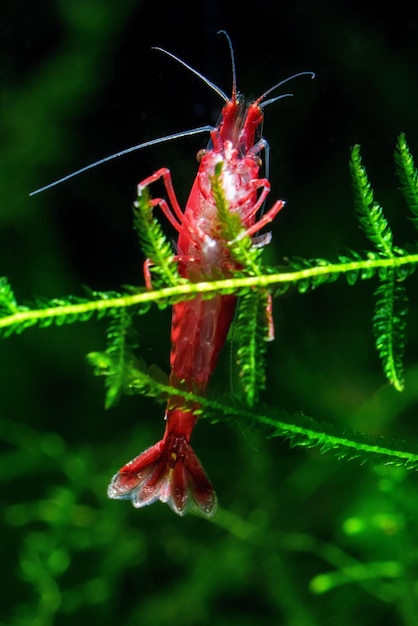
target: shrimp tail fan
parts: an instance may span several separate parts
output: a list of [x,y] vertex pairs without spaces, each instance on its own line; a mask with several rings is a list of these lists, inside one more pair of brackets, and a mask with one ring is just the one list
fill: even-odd
[[113,499],[130,499],[134,507],[139,508],[153,503],[159,500],[169,505],[174,512],[182,516],[189,510],[193,510],[209,518],[215,514],[217,503],[216,494],[190,444],[184,436],[169,435],[123,466],[113,478],[108,489],[108,496]]

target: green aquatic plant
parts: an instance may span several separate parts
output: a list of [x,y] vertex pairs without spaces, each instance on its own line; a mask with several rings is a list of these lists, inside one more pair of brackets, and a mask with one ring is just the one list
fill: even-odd
[[[375,290],[375,308],[372,322],[376,348],[387,380],[398,392],[403,389],[403,355],[406,342],[407,298],[405,284],[418,263],[418,247],[410,244],[401,247],[394,244],[394,236],[381,207],[376,201],[360,156],[359,145],[352,149],[350,166],[354,192],[355,207],[360,225],[373,248],[365,252],[347,251],[333,259],[319,258],[312,259],[288,258],[285,270],[262,266],[262,247],[252,247],[250,238],[240,235],[242,227],[236,215],[229,212],[218,181],[219,170],[211,181],[218,212],[218,219],[224,235],[230,242],[230,253],[242,267],[231,277],[193,283],[179,277],[173,252],[152,210],[152,201],[146,191],[135,202],[135,225],[142,248],[147,256],[152,288],[127,287],[124,292],[90,292],[85,297],[71,296],[36,302],[31,306],[18,304],[7,278],[0,280],[0,334],[4,338],[33,326],[45,328],[53,324],[61,325],[87,321],[93,317],[109,319],[107,350],[88,354],[95,372],[106,379],[106,407],[113,406],[122,393],[136,393],[164,398],[175,390],[151,376],[145,364],[136,353],[137,316],[146,314],[154,304],[163,309],[178,301],[194,298],[197,293],[208,299],[215,294],[238,294],[241,302],[237,319],[238,341],[237,355],[243,391],[242,398],[203,399],[181,390],[175,392],[200,404],[202,416],[212,420],[253,423],[266,430],[269,436],[282,436],[288,438],[292,446],[318,447],[323,451],[333,451],[339,458],[390,463],[414,469],[418,467],[418,448],[403,442],[381,440],[319,421],[299,413],[288,415],[284,410],[260,405],[258,399],[265,382],[265,362],[269,298],[282,294],[293,284],[301,294],[344,277],[351,287],[359,281],[378,280]],[[416,227],[418,220],[418,177],[404,135],[400,135],[395,155],[397,171],[406,201],[412,213],[411,221]]]

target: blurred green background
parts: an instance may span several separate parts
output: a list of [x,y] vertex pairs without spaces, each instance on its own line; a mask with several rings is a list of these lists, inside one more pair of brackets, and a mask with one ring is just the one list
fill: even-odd
[[[272,227],[274,238],[265,259],[278,265],[285,256],[329,257],[349,247],[358,251],[369,247],[354,219],[348,165],[350,146],[361,142],[364,163],[400,246],[416,240],[394,173],[393,152],[397,136],[403,130],[418,161],[417,8],[360,2],[214,2],[177,2],[66,0],[35,3],[17,0],[1,8],[0,116],[0,274],[8,276],[20,302],[69,294],[84,295],[83,285],[96,290],[119,290],[123,284],[142,284],[142,257],[132,225],[131,209],[137,182],[163,165],[171,168],[178,197],[184,203],[196,172],[195,154],[207,141],[200,136],[158,146],[100,167],[30,200],[27,193],[103,156],[152,138],[217,121],[222,102],[194,77],[150,47],[157,44],[181,56],[228,92],[231,84],[229,52],[217,29],[226,28],[234,43],[239,89],[253,97],[294,72],[314,69],[318,79],[296,81],[290,86],[295,95],[267,108],[264,133],[271,146],[271,199],[286,198],[287,205]],[[103,381],[94,377],[84,357],[90,351],[104,349],[106,323],[93,321],[84,324],[24,332],[1,343],[0,398],[1,561],[0,625],[42,626],[74,624],[182,626],[277,624],[289,626],[416,625],[418,618],[418,477],[398,468],[358,466],[312,450],[289,449],[286,442],[202,420],[194,435],[194,446],[218,492],[220,510],[211,523],[189,515],[181,519],[160,503],[142,510],[105,498],[108,480],[121,465],[162,436],[162,408],[144,397],[123,398],[115,409],[104,411]],[[415,442],[417,438],[418,358],[416,276],[409,279],[410,304],[405,391],[401,395],[386,385],[372,341],[373,281],[351,287],[341,280],[304,296],[289,292],[275,303],[276,342],[269,346],[266,403],[345,427]],[[170,312],[154,310],[137,321],[141,357],[168,372]],[[225,392],[230,366],[227,348],[210,386]]]

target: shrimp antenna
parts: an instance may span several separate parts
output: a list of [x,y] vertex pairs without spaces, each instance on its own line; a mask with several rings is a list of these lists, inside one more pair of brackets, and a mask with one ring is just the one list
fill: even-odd
[[218,34],[222,34],[226,37],[228,44],[230,52],[231,59],[232,73],[232,96],[236,96],[237,92],[236,69],[233,46],[229,35],[225,30],[220,30],[216,33]]
[[28,195],[33,196],[60,184],[85,172],[109,161],[138,150],[154,145],[166,142],[180,138],[213,131],[215,127],[209,126],[205,126],[180,132],[145,142],[128,148],[103,158],[95,162],[81,168],[55,181],[32,192]]
[[226,102],[229,100],[225,93],[216,85],[197,70],[184,61],[180,58],[174,54],[160,47],[152,47],[153,50],[157,50],[163,53],[173,59],[177,62],[182,65],[192,73],[194,74],[208,86],[216,93]]
[[296,78],[303,76],[310,76],[313,80],[315,77],[315,73],[310,71],[303,71],[295,74],[281,81],[274,85],[262,94],[253,104],[260,106],[260,110],[264,108],[268,105],[276,101],[285,97],[291,96],[294,94],[283,94],[268,100],[264,100],[267,96],[278,88],[290,81]]
[[[206,132],[214,131],[214,127],[208,125],[194,129],[188,130],[148,141],[123,150],[103,158],[93,163],[79,169],[55,181],[32,192],[28,195],[33,196],[62,183],[102,164],[130,153],[143,148],[184,137]],[[230,99],[225,94],[221,89],[202,74],[184,61],[172,53],[160,47],[152,47],[153,50],[157,50],[170,57],[183,66],[198,77],[226,102]],[[232,47],[227,32],[225,34],[229,42],[232,58],[233,61]],[[233,85],[235,85],[235,68],[233,63]]]

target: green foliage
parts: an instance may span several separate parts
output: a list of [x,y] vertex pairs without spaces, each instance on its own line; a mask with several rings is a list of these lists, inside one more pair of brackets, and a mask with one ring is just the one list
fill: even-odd
[[[252,409],[238,400],[229,396],[213,399],[201,397],[183,390],[176,390],[177,394],[187,400],[196,402],[202,405],[201,417],[214,423],[226,421],[245,430],[250,425],[265,432],[269,438],[283,437],[288,440],[290,447],[318,448],[321,453],[331,453],[341,460],[349,461],[356,460],[361,463],[381,463],[401,466],[411,470],[418,470],[418,447],[403,441],[390,440],[383,437],[375,438],[366,434],[352,431],[348,429],[341,430],[335,425],[318,421],[299,412],[291,415],[284,410],[274,408],[258,403],[256,408]],[[137,375],[131,378],[131,391],[161,400],[174,391],[169,385],[160,382],[146,372],[137,370]]]
[[268,292],[256,290],[243,294],[240,298],[237,321],[234,336],[238,338],[237,357],[237,363],[240,368],[240,376],[247,403],[252,407],[258,400],[260,391],[265,389],[266,379],[265,375],[267,344],[269,329],[269,321],[267,313],[270,305]]
[[155,288],[170,285],[174,285],[180,283],[181,281],[170,245],[166,239],[159,222],[153,216],[153,205],[150,199],[148,189],[144,188],[134,204],[134,226],[139,238],[140,243],[144,254],[151,263],[150,271],[154,278],[153,282]]
[[14,293],[6,277],[0,277],[0,312],[2,316],[12,315],[19,312],[19,308],[16,302]]
[[[231,400],[216,403],[187,394],[202,405],[203,416],[214,421],[220,418],[240,423],[243,428],[246,422],[267,427],[271,436],[288,437],[292,446],[317,446],[323,451],[333,451],[339,458],[400,464],[408,468],[417,468],[417,452],[398,442],[378,441],[364,434],[340,432],[336,426],[318,422],[301,414],[290,415],[263,407],[263,413],[249,411],[248,407],[259,406],[259,392],[265,388],[265,359],[269,325],[269,288],[282,290],[293,283],[302,294],[344,275],[351,286],[359,280],[378,279],[373,325],[376,346],[387,380],[398,390],[403,390],[403,356],[406,339],[406,322],[407,302],[404,281],[413,271],[418,261],[418,252],[409,253],[393,245],[393,235],[380,205],[375,202],[372,189],[361,161],[359,147],[355,146],[352,153],[351,168],[356,206],[361,228],[376,249],[362,255],[352,250],[338,257],[335,262],[322,258],[308,260],[301,258],[289,259],[287,271],[277,273],[274,269],[265,270],[261,264],[261,249],[252,246],[250,238],[245,235],[238,215],[230,212],[222,191],[220,166],[215,173],[212,183],[222,238],[229,243],[231,256],[241,267],[231,279],[192,284],[179,279],[171,251],[159,224],[152,214],[153,203],[147,194],[142,194],[135,206],[135,224],[146,255],[155,265],[152,271],[161,288],[149,291],[132,288],[132,294],[94,294],[93,300],[55,299],[37,309],[19,308],[7,280],[2,280],[1,303],[3,332],[20,331],[36,323],[42,327],[54,322],[60,324],[87,320],[94,314],[112,316],[107,335],[108,343],[106,351],[90,353],[89,359],[98,374],[106,377],[106,407],[114,406],[121,393],[139,393],[157,398],[174,391],[147,373],[145,364],[134,356],[133,314],[145,311],[151,302],[166,306],[178,300],[201,293],[208,297],[216,293],[239,293],[240,303],[236,333],[238,340],[237,357],[247,408]],[[409,180],[414,180],[409,157],[406,161]]]
[[403,372],[403,358],[406,341],[406,319],[408,302],[404,284],[396,280],[395,272],[391,271],[375,291],[376,301],[373,319],[373,328],[376,346],[383,365],[384,372],[389,381],[398,391],[402,391],[404,387]]
[[407,203],[413,215],[411,220],[417,229],[418,227],[418,174],[415,168],[413,158],[407,146],[405,134],[401,133],[398,139],[397,147],[395,151],[395,163],[398,176],[401,183],[401,189],[405,197]]
[[[46,328],[54,324],[58,326],[89,321],[94,315],[99,319],[107,315],[116,316],[120,309],[132,307],[138,313],[145,313],[148,309],[147,303],[151,300],[147,297],[141,298],[139,292],[135,295],[127,294],[120,294],[116,292],[91,292],[91,298],[83,298],[75,296],[61,297],[43,301],[39,299],[34,303],[33,308],[17,305],[7,279],[1,278],[4,289],[4,300],[2,308],[6,315],[0,318],[0,336],[7,337],[15,333],[19,334],[30,327],[35,326]],[[165,303],[160,303],[161,308]],[[137,292],[143,291],[137,288]]]
[[[406,328],[407,298],[404,285],[399,282],[401,280],[396,271],[396,260],[405,252],[393,246],[393,235],[381,207],[374,200],[373,192],[364,167],[362,166],[359,146],[355,146],[352,152],[351,167],[353,182],[355,202],[360,224],[366,235],[375,246],[378,255],[394,261],[393,267],[381,269],[379,273],[380,284],[375,292],[376,300],[375,309],[373,317],[373,328],[377,350],[382,361],[384,371],[389,381],[399,391],[403,390],[403,357],[406,341]],[[413,177],[410,167],[408,181]]]
[[136,346],[136,334],[133,327],[132,315],[125,309],[120,309],[115,317],[111,320],[107,332],[107,349],[103,352],[91,352],[86,356],[93,367],[96,375],[102,375],[106,377],[106,391],[105,408],[107,409],[116,404],[122,392],[129,393],[130,384],[130,380],[137,371],[140,364],[133,351]]
[[374,200],[373,191],[367,177],[366,171],[361,162],[360,151],[360,145],[355,145],[352,151],[350,166],[352,175],[355,205],[360,224],[366,235],[376,248],[378,252],[384,256],[388,257],[392,256],[393,239],[391,230],[384,215],[381,206]]
[[[269,332],[269,322],[268,315],[271,304],[269,294],[266,290],[254,289],[242,293],[239,303],[237,322],[234,335],[237,343],[237,363],[242,386],[247,402],[251,407],[258,399],[259,392],[265,388],[265,365],[266,343]],[[264,274],[261,262],[262,248],[252,245],[252,239],[246,233],[238,213],[230,211],[228,203],[224,195],[221,181],[222,173],[222,162],[218,162],[211,181],[213,195],[217,209],[217,217],[220,228],[220,238],[227,243],[231,255],[234,260],[241,268],[236,270],[235,276],[247,276],[260,277]]]
[[[108,333],[108,349],[103,353],[92,353],[89,357],[97,371],[106,375],[107,385],[106,407],[113,405],[123,389],[130,388],[126,382],[136,370],[135,360],[128,343],[134,313],[145,313],[152,302],[164,307],[200,293],[208,297],[216,293],[237,293],[242,297],[238,321],[238,360],[244,392],[249,405],[253,406],[265,384],[265,366],[266,340],[269,329],[269,289],[281,294],[292,283],[303,293],[335,280],[343,274],[350,285],[377,276],[380,283],[377,289],[373,325],[376,346],[388,381],[398,390],[403,390],[403,356],[406,340],[406,326],[407,298],[403,282],[413,271],[418,261],[418,253],[394,246],[392,232],[379,204],[375,202],[372,189],[361,161],[359,146],[354,146],[350,164],[353,182],[355,204],[361,228],[376,249],[362,255],[351,250],[339,256],[335,262],[322,258],[311,259],[293,258],[288,261],[288,270],[281,272],[261,266],[261,248],[255,247],[243,229],[239,215],[230,211],[222,190],[222,163],[218,167],[212,180],[212,189],[217,208],[220,235],[228,244],[231,256],[240,267],[232,278],[202,283],[189,283],[179,277],[172,252],[158,221],[153,215],[153,203],[147,191],[140,196],[134,206],[135,225],[145,254],[151,262],[151,271],[159,288],[151,291],[130,287],[130,294],[106,293],[92,293],[92,298],[67,297],[36,303],[34,308],[18,305],[7,279],[3,278],[0,284],[0,330],[5,337],[34,325],[46,327],[53,323],[59,325],[89,320],[93,315],[113,317]],[[416,172],[412,170],[413,162],[401,135],[397,153],[397,165],[401,175],[406,198],[415,210]]]

